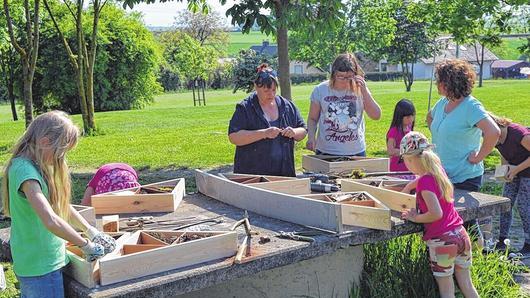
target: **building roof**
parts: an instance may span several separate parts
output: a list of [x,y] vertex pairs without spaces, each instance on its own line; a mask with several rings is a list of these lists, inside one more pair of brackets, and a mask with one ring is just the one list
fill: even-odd
[[[477,60],[476,56],[475,47],[471,44],[464,45],[459,45],[459,56],[458,58],[466,61],[473,62]],[[446,59],[456,58],[456,44],[453,42],[449,42],[446,48],[440,51],[436,57],[436,62]],[[494,61],[500,59],[487,48],[484,48],[484,61]],[[431,57],[429,58],[421,58],[420,60],[425,64],[433,64],[433,58]],[[481,50],[481,46],[477,44],[477,49],[480,55]]]
[[492,63],[492,68],[510,68],[516,66],[516,65],[521,64],[521,66],[525,66],[526,62],[522,60],[497,60]]
[[276,44],[271,44],[267,41],[263,41],[262,44],[263,45],[255,45],[250,47],[251,50],[253,50],[259,54],[262,54],[272,56],[277,56],[278,51],[277,46]]

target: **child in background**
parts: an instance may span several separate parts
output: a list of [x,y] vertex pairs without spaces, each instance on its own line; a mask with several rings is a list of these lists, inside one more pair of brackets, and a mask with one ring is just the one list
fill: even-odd
[[[66,254],[65,240],[81,248],[87,260],[92,261],[115,249],[115,242],[113,238],[90,226],[70,204],[71,186],[69,173],[65,158],[66,153],[76,145],[79,135],[79,130],[64,112],[55,111],[41,114],[32,122],[14,148],[12,156],[5,169],[2,188],[3,200],[3,213],[11,218],[11,235],[10,242],[14,271],[20,283],[21,297],[64,297],[63,279],[61,270],[69,261]],[[88,239],[81,237],[72,226],[84,232]]]
[[386,136],[387,142],[387,150],[390,160],[389,171],[409,171],[400,157],[400,143],[404,135],[413,130],[415,122],[415,116],[416,112],[413,103],[407,99],[401,99],[396,105],[394,111],[392,122]]
[[503,241],[509,236],[510,227],[512,222],[512,209],[516,202],[523,226],[525,240],[523,248],[518,252],[524,255],[530,254],[530,129],[522,125],[510,121],[509,119],[498,117],[490,113],[490,116],[500,128],[501,134],[496,147],[501,155],[502,164],[508,164],[514,166],[505,177],[507,181],[504,185],[503,190],[503,196],[511,200],[511,210],[500,215],[500,229],[499,242],[496,246],[497,249],[503,250],[507,249]]
[[100,167],[88,184],[83,197],[81,205],[91,206],[91,196],[94,195],[109,192],[120,190],[128,188],[139,187],[137,172],[130,166],[124,163],[109,163],[111,164],[106,164]]
[[419,132],[410,132],[404,136],[400,144],[400,153],[408,169],[420,177],[415,180],[417,205],[419,210],[413,209],[402,211],[402,218],[418,223],[423,223],[425,229],[423,237],[429,251],[430,266],[438,286],[441,297],[454,297],[455,289],[453,279],[453,273],[457,280],[460,289],[465,297],[479,297],[471,279],[470,270],[472,259],[470,239],[463,225],[463,221],[455,209],[453,199],[453,187],[442,167],[439,157],[431,150],[433,146],[429,144],[427,138]]

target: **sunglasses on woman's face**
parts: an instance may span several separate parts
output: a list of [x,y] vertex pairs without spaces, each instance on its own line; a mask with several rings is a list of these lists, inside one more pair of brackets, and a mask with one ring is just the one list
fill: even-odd
[[355,78],[352,76],[336,76],[335,79],[339,80],[344,81],[348,80],[349,81],[353,80]]
[[277,72],[273,70],[263,70],[258,73],[258,78],[263,79],[273,78],[277,78]]

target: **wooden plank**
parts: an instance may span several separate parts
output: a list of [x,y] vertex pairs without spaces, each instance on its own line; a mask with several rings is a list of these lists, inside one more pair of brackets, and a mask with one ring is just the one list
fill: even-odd
[[357,182],[351,179],[340,179],[341,189],[343,192],[364,191],[368,193],[381,202],[386,206],[392,210],[401,212],[404,209],[416,208],[416,200],[415,196],[391,190],[376,187]]
[[119,215],[109,215],[107,216],[102,216],[101,221],[102,219],[102,228],[103,232],[108,233],[108,232],[115,233],[119,232]]
[[81,216],[92,226],[96,226],[96,217],[95,210],[94,208],[90,206],[78,205],[72,204],[72,207],[77,211],[78,211]]
[[83,258],[79,248],[72,246],[67,246],[67,255],[70,261],[63,271],[67,275],[71,277],[82,284],[88,288],[93,288],[97,286],[99,282],[99,267],[98,262],[88,262]]
[[290,180],[269,182],[255,183],[250,185],[250,186],[258,188],[272,191],[285,194],[300,195],[309,194],[311,193],[310,182],[308,179],[298,179],[294,180]]
[[166,243],[163,241],[152,236],[147,233],[141,231],[140,236],[138,243],[141,244],[145,244],[164,245],[168,245],[168,243]]
[[[203,232],[209,234],[217,234],[213,236],[201,239],[163,247],[129,255],[125,255],[106,260],[100,260],[101,282],[102,286],[131,279],[141,277],[166,271],[232,256],[236,254],[237,248],[237,233],[233,231],[231,232]],[[166,232],[164,231],[154,231],[157,232]]]
[[506,176],[510,170],[514,170],[512,169],[516,167],[512,165],[497,165],[495,170],[494,177],[495,180],[503,182],[507,182],[506,177]]
[[[340,207],[332,203],[314,200],[257,188],[250,185],[243,185],[199,170],[195,170],[195,177],[198,191],[208,196],[233,206],[269,217],[299,224],[306,225],[337,232],[342,232],[342,224],[338,216],[340,213]],[[304,181],[309,184],[309,179],[298,179]]]
[[169,185],[174,186],[172,192],[168,193],[142,194],[130,194],[130,191],[138,190],[138,188],[131,188],[92,196],[92,205],[95,209],[96,214],[112,214],[135,213],[162,212],[172,212],[177,208],[185,194],[185,182],[183,178],[180,178],[171,180],[150,184],[141,187],[156,186],[165,186]]
[[123,250],[122,255],[127,255],[153,249],[163,247],[168,245],[166,244],[124,244],[123,246]]
[[244,180],[252,178],[259,177],[269,181],[261,181],[264,182],[284,181],[291,180],[295,180],[299,179],[295,177],[280,176],[262,175],[244,174],[224,173],[220,173],[219,176],[236,182],[240,182],[237,180]]
[[314,155],[304,155],[302,158],[302,165],[304,169],[319,173],[325,173],[338,174],[350,172],[355,169],[360,169],[367,173],[372,172],[388,171],[389,167],[389,158],[356,157],[354,156],[349,157],[356,160],[331,162],[330,159],[339,158],[343,156]]

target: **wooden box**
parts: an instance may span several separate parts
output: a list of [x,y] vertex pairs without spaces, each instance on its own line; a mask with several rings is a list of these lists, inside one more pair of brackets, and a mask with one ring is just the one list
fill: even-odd
[[95,195],[91,196],[92,205],[95,209],[96,214],[113,214],[136,213],[163,212],[171,212],[175,211],[185,194],[185,183],[184,178],[180,178],[171,180],[150,184],[139,187]]
[[373,172],[389,172],[389,158],[360,157],[356,156],[342,156],[320,155],[303,155],[302,160],[302,166],[305,170],[318,173],[342,175],[351,173],[352,170],[361,170],[366,173]]
[[416,197],[413,195],[407,194],[392,190],[378,187],[358,182],[358,181],[350,179],[340,179],[341,187],[341,191],[346,192],[365,191],[392,210],[400,212],[404,209],[416,208]]
[[366,192],[339,192],[337,193],[305,195],[302,197],[336,203],[340,205],[342,224],[347,225],[364,227],[382,230],[391,230],[392,226],[391,215],[391,210],[373,196]]
[[253,187],[275,191],[281,193],[298,195],[311,193],[310,185],[305,180],[294,177],[272,176],[261,175],[222,173],[224,174],[219,174],[219,176],[235,182],[248,185]]
[[380,177],[373,177],[354,180],[357,181],[357,182],[377,187],[396,191],[401,192],[403,189],[411,180],[402,179],[389,176],[382,176]]
[[[159,230],[151,230],[147,231],[137,231],[125,240],[121,249],[102,258],[99,264],[101,285],[106,285],[127,280],[210,261],[233,256],[237,251],[237,231],[214,231],[202,232]],[[168,238],[175,238],[190,235],[199,239],[170,245],[153,237],[153,232]]]
[[92,206],[76,205],[72,204],[72,206],[75,210],[79,212],[79,213],[90,225],[95,227],[96,225],[96,217],[95,210]]
[[[89,288],[93,288],[99,285],[100,281],[99,261],[89,262],[85,260],[82,251],[76,246],[67,244],[66,248],[70,262],[63,271],[67,275]],[[116,250],[119,250],[125,240],[130,237],[130,233],[117,233],[113,234],[109,234],[116,238]]]
[[511,170],[516,167],[515,166],[509,165],[497,165],[495,171],[494,175],[494,179],[498,181],[506,182],[506,176],[510,170]]

